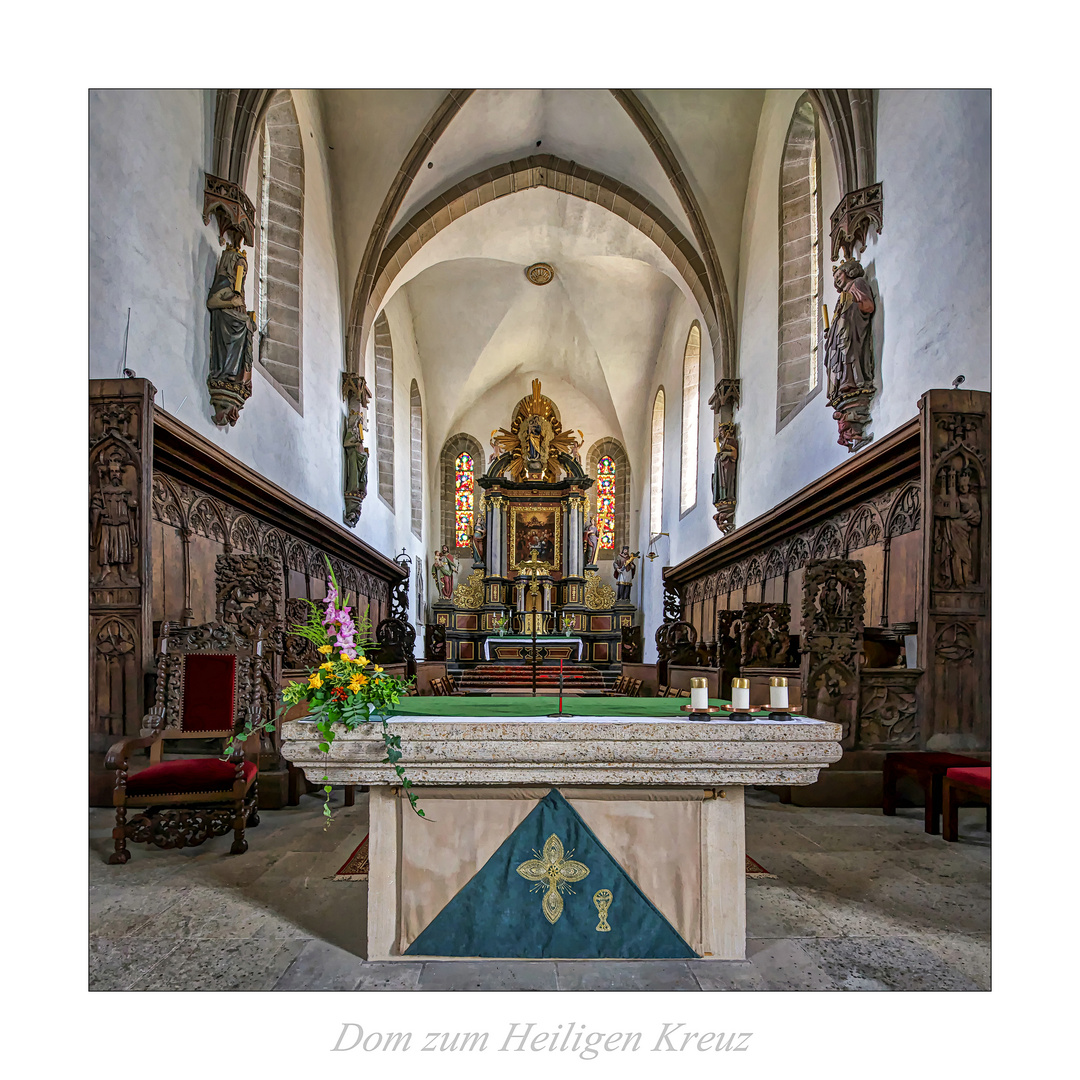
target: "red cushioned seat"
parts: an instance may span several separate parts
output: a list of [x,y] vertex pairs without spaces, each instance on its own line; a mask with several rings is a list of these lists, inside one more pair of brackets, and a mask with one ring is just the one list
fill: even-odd
[[991,767],[961,767],[948,769],[945,776],[951,781],[991,789]]
[[[129,778],[126,789],[129,796],[167,795],[206,792],[231,792],[235,777],[235,764],[215,758],[199,758],[164,762],[150,766]],[[244,762],[244,782],[249,785],[257,773],[257,765],[251,762]]]

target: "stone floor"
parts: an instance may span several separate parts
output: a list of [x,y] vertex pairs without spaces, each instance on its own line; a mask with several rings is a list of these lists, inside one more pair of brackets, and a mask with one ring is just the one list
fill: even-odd
[[747,880],[747,962],[689,961],[469,961],[368,963],[364,959],[367,883],[332,881],[332,876],[366,833],[366,796],[346,809],[335,792],[335,822],[327,832],[320,827],[321,802],[309,795],[298,806],[264,814],[243,857],[228,856],[229,836],[193,849],[166,852],[137,845],[127,866],[108,866],[112,810],[90,810],[90,989],[257,990],[988,990],[990,986],[990,844],[981,809],[960,811],[961,842],[951,844],[923,832],[921,809],[902,810],[892,819],[873,809],[818,809],[780,804],[770,792],[747,792],[747,852],[776,877]]

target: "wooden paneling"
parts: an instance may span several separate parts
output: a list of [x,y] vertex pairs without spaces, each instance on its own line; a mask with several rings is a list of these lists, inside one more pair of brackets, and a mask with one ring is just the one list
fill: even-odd
[[921,599],[922,579],[921,561],[922,557],[923,537],[922,529],[893,538],[890,543],[889,568],[888,620],[890,624],[901,623],[913,623],[917,621]]
[[848,559],[862,561],[866,575],[864,619],[865,626],[876,626],[887,625],[883,622],[884,576],[885,552],[882,544],[859,548],[849,552]]

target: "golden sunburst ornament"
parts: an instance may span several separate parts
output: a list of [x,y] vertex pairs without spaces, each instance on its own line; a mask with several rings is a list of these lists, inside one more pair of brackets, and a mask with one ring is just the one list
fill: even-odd
[[511,454],[509,469],[512,481],[518,482],[528,479],[555,483],[563,469],[558,460],[560,454],[571,454],[579,444],[573,432],[562,430],[561,423],[550,400],[541,394],[541,381],[535,378],[532,382],[532,395],[522,400],[515,409],[510,429],[500,428],[492,432],[491,442],[498,455]]
[[564,904],[562,892],[574,893],[569,883],[582,881],[591,872],[584,864],[569,858],[573,851],[566,853],[560,839],[553,833],[544,844],[543,854],[533,851],[537,857],[522,863],[516,870],[519,875],[535,883],[530,891],[545,891],[542,900],[542,912],[549,923],[554,924],[562,915]]

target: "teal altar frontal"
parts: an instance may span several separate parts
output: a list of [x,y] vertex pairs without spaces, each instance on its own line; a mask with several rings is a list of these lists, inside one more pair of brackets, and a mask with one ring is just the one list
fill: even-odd
[[401,741],[402,762],[426,817],[415,815],[386,756],[380,724],[338,733],[327,756],[311,721],[289,720],[282,725],[282,755],[314,782],[369,785],[369,856],[367,954],[369,960],[481,958],[745,959],[745,785],[811,785],[822,768],[841,758],[841,726],[800,716],[775,721],[763,713],[743,722],[690,720],[674,699],[571,698],[560,717],[558,697],[470,697],[404,698],[387,722]]

